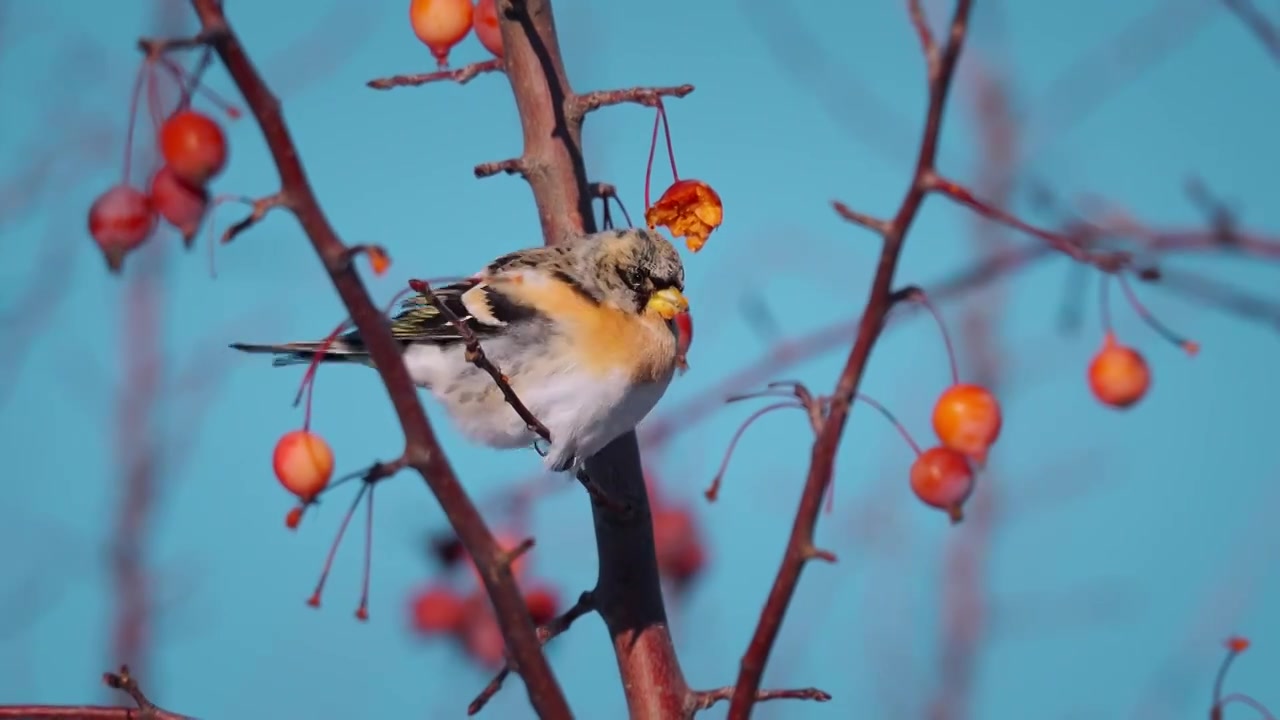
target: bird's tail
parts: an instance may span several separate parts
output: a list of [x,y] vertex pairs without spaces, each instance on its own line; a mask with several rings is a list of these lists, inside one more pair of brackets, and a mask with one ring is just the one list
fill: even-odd
[[360,346],[337,339],[326,347],[324,341],[309,341],[271,344],[232,343],[229,347],[246,353],[259,354],[270,353],[275,355],[272,365],[276,367],[311,363],[316,355],[324,348],[322,362],[345,362],[368,363],[368,353]]

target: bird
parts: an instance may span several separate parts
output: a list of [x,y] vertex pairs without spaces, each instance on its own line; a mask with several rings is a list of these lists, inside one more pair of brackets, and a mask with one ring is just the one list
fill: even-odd
[[[660,401],[680,364],[675,316],[688,311],[682,260],[674,245],[661,234],[645,228],[626,228],[581,235],[560,244],[523,249],[500,256],[470,278],[434,289],[435,298],[473,332],[485,356],[497,367],[521,402],[551,434],[545,443],[506,401],[495,380],[468,358],[465,339],[423,292],[407,297],[390,321],[391,334],[400,344],[403,360],[415,385],[430,391],[465,438],[490,448],[509,449],[545,445],[544,464],[552,472],[581,471],[583,462],[616,438],[634,429]],[[357,329],[332,340],[269,344],[231,343],[232,350],[274,354],[273,367],[308,364],[320,353],[320,362],[372,364]]]

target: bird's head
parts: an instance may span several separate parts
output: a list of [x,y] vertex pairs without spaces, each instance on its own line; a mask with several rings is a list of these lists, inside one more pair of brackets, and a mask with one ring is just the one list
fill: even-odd
[[652,312],[666,321],[688,308],[688,302],[683,294],[684,272],[682,261],[676,247],[659,233],[642,228],[632,228],[607,231],[595,234],[583,247],[588,256],[587,261],[596,269],[592,276],[598,279],[602,296],[618,306],[639,313]]

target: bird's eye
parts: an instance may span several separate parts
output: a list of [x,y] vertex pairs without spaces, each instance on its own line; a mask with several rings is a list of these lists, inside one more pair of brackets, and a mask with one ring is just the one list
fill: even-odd
[[631,268],[626,271],[625,279],[628,285],[638,289],[643,287],[645,276],[638,268]]

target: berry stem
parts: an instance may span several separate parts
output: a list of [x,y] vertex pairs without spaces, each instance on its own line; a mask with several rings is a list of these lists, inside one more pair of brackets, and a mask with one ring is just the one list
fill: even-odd
[[714,502],[717,498],[725,474],[736,447],[748,428],[765,415],[777,410],[788,408],[804,409],[803,405],[793,400],[791,401],[773,403],[757,410],[746,418],[733,435],[711,484],[703,493],[709,502]]
[[123,183],[128,184],[130,180],[131,163],[133,152],[133,141],[136,122],[137,109],[140,101],[143,83],[149,66],[145,58],[139,68],[131,94],[130,109],[127,125],[126,139],[124,151],[123,170]]
[[664,105],[660,96],[655,98],[657,110],[659,116],[662,122],[668,154],[670,164],[673,178],[673,183],[679,181],[679,176],[677,171],[672,139],[667,116]]
[[1102,324],[1104,332],[1108,337],[1114,335],[1112,316],[1109,300],[1110,274],[1102,273],[1099,292],[1099,301]]
[[374,500],[375,488],[372,482],[365,482],[368,489],[368,500],[366,507],[365,550],[363,568],[362,586],[359,604],[356,613],[357,620],[368,620],[369,614],[368,610],[371,580],[372,549],[374,513]]
[[646,166],[646,170],[644,184],[644,205],[646,209],[651,206],[650,197],[650,188],[653,164],[655,156],[657,144],[659,125],[662,115],[661,107],[655,116],[651,139],[651,145]]
[[957,360],[952,340],[941,314],[922,289],[917,288],[910,295],[911,299],[923,306],[932,316],[940,331],[948,357],[951,376],[953,386],[960,383]]
[[656,98],[656,114],[651,139],[651,145],[646,166],[644,189],[644,203],[647,210],[651,205],[651,194],[650,189],[653,165],[655,157],[658,138],[658,134],[660,123],[664,132],[666,144],[674,182],[679,180],[669,125],[661,98]]
[[1124,274],[1119,274],[1118,280],[1127,300],[1145,323],[1169,342],[1180,347],[1189,355],[1195,355],[1199,348],[1198,344],[1178,334],[1162,322],[1147,308],[1140,302]]
[[199,93],[216,105],[232,120],[238,119],[241,115],[241,111],[232,103],[211,90],[202,83],[197,75],[190,73],[169,58],[161,57],[160,62],[163,67],[170,72],[183,90],[184,101],[177,109],[183,109],[189,105],[192,93]]
[[309,432],[312,414],[312,403],[316,376],[320,365],[329,349],[341,334],[350,327],[351,322],[349,318],[338,325],[326,338],[318,350],[314,353],[307,370],[302,379],[293,403],[295,407],[301,402],[304,394],[306,398],[305,405],[303,429]]
[[312,595],[307,602],[311,607],[320,607],[322,593],[332,568],[336,553],[353,516],[366,491],[372,486],[368,483],[363,483],[356,495],[351,506],[343,517],[327,556],[315,589]]
[[1223,702],[1222,697],[1222,691],[1226,676],[1231,666],[1235,660],[1242,652],[1238,649],[1228,645],[1228,652],[1220,666],[1216,675],[1213,688],[1213,711],[1219,713]]
[[874,408],[890,422],[897,430],[917,456],[921,456],[922,452],[920,447],[905,427],[884,405],[872,398],[862,393],[856,393],[854,398]]

